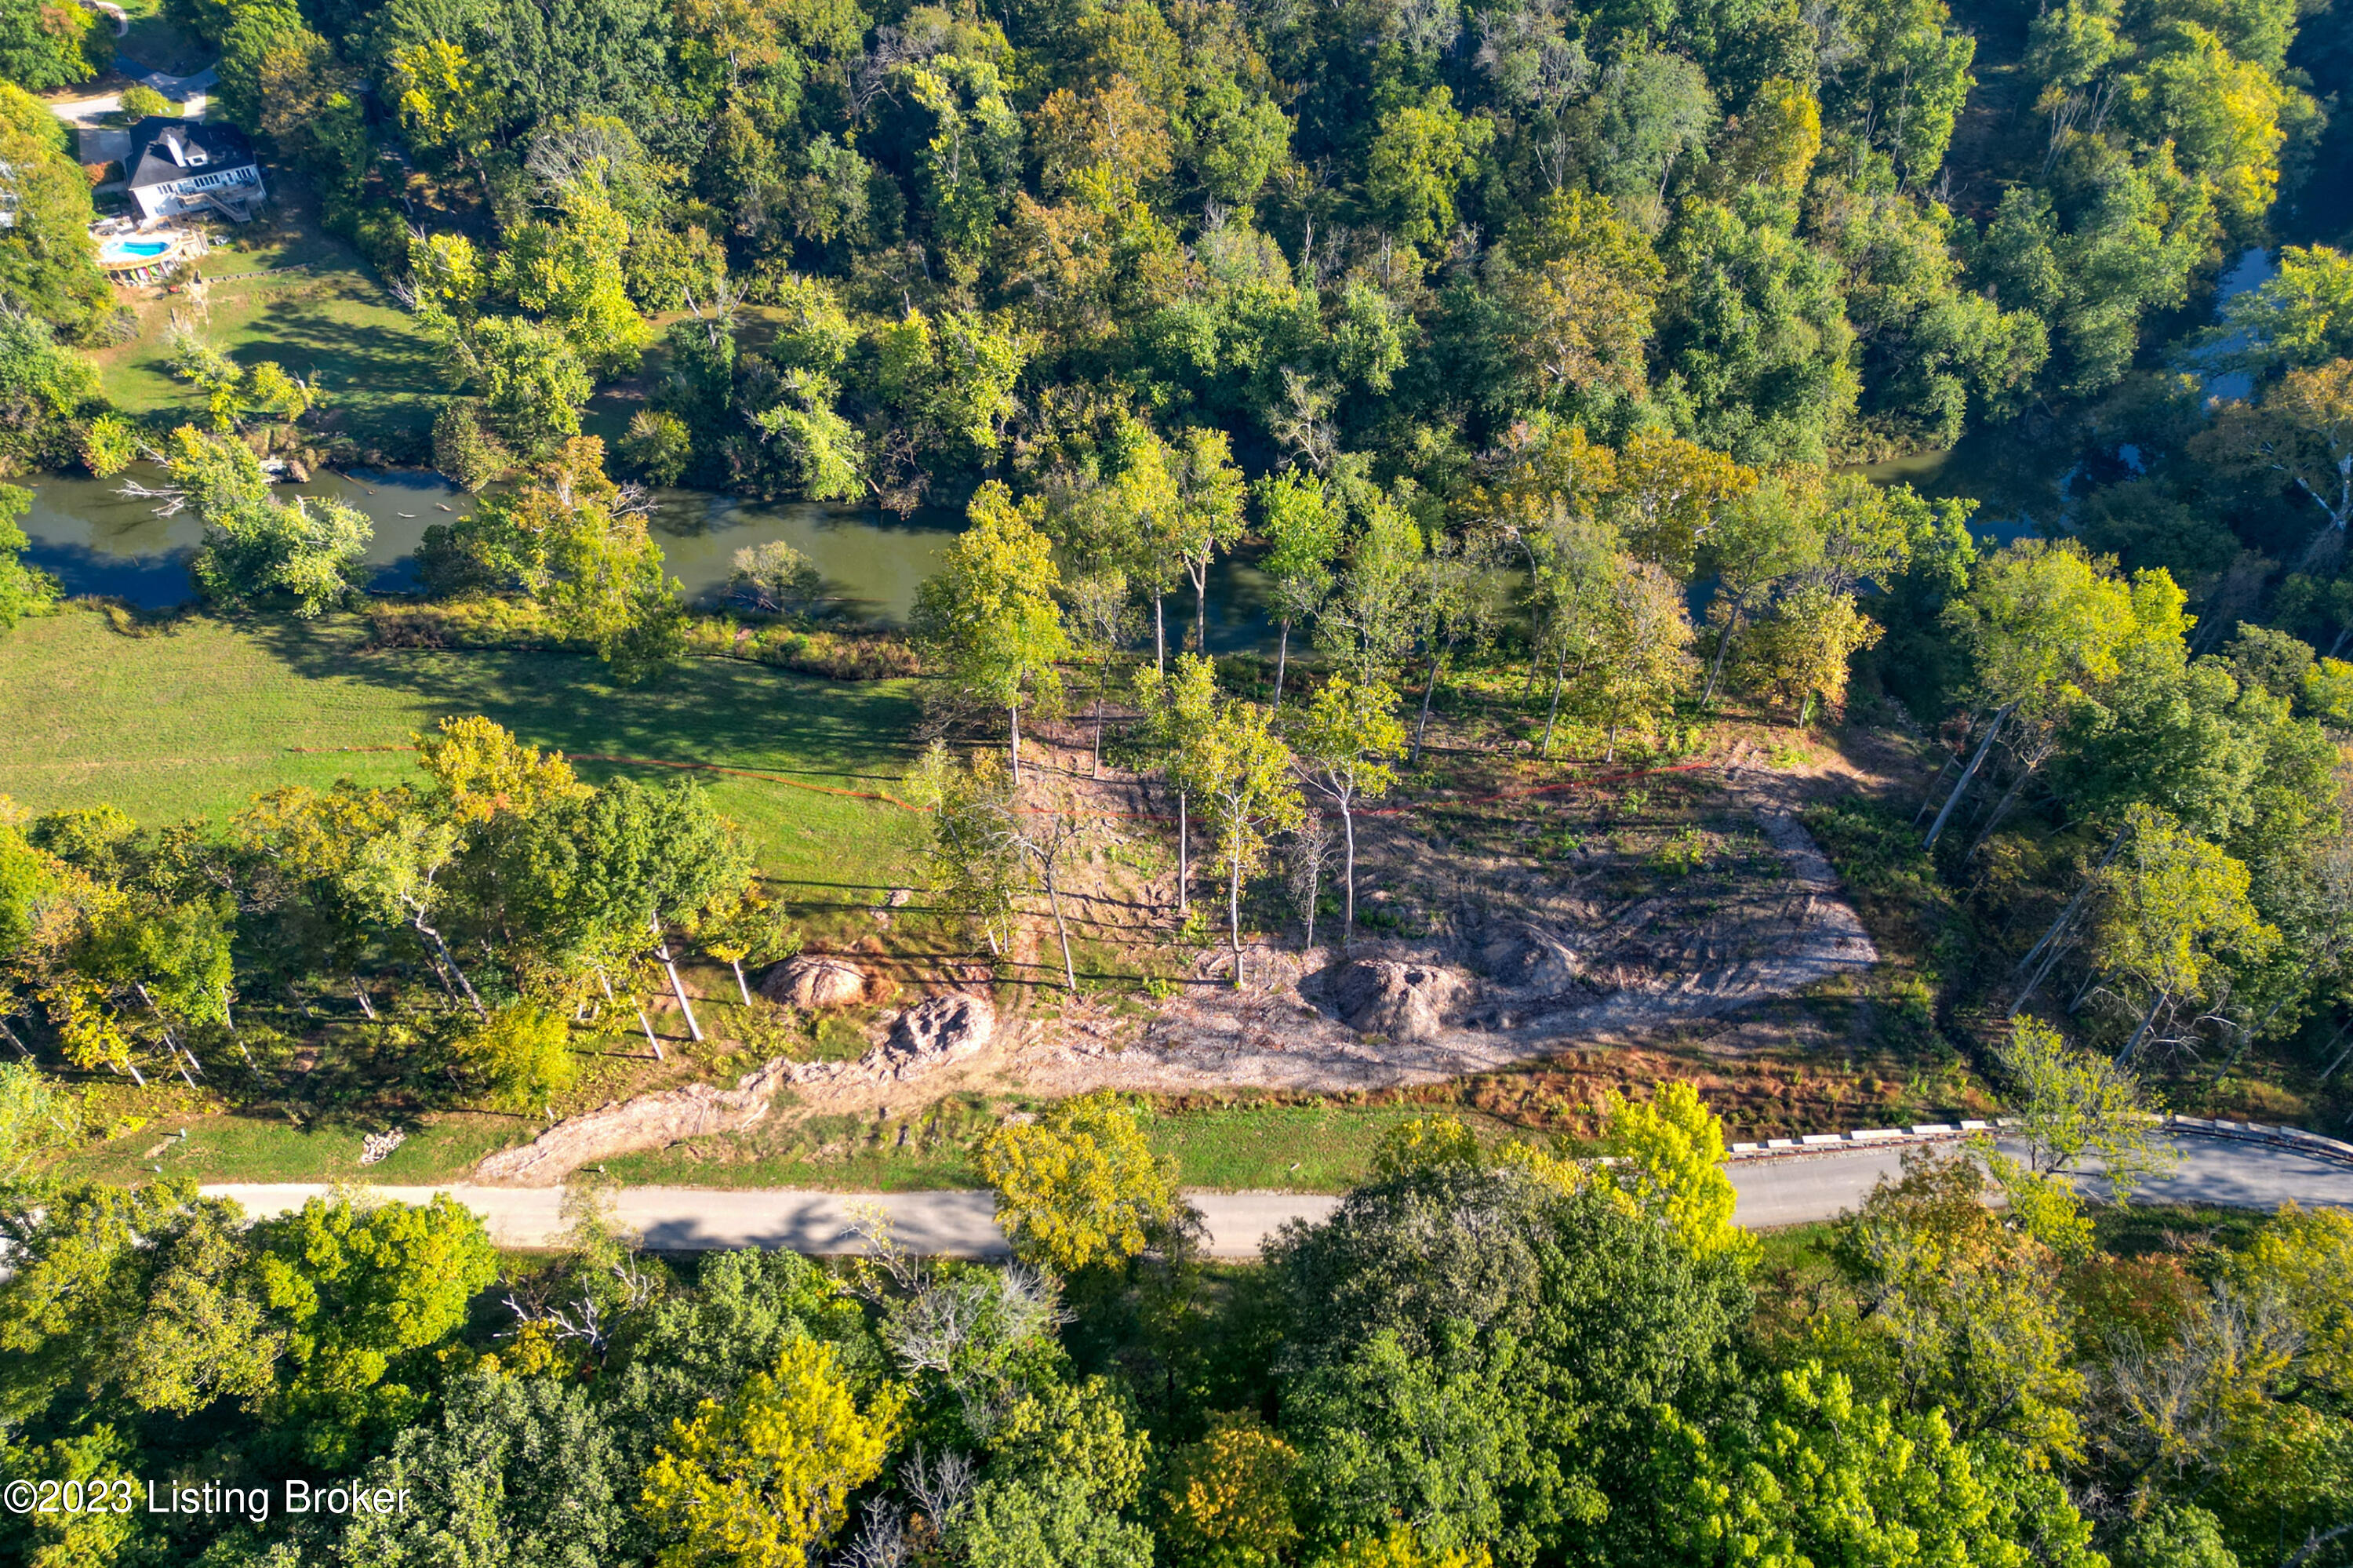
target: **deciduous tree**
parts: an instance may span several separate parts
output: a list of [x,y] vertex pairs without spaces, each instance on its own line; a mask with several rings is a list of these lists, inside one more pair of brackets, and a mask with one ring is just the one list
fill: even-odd
[[1297,1451],[1249,1411],[1215,1415],[1204,1438],[1171,1454],[1164,1499],[1170,1544],[1206,1568],[1273,1568],[1299,1536],[1291,1492],[1300,1460]]
[[1392,762],[1405,751],[1405,728],[1398,715],[1398,695],[1383,681],[1361,684],[1341,674],[1328,681],[1317,693],[1305,715],[1289,733],[1299,768],[1309,782],[1340,810],[1344,827],[1344,947],[1353,930],[1355,849],[1354,811],[1362,800],[1384,796],[1396,781]]
[[2105,1183],[2120,1201],[2128,1201],[2131,1190],[2147,1177],[2171,1170],[2179,1157],[2158,1137],[2158,1119],[2143,1086],[2134,1075],[2094,1054],[2072,1050],[2057,1031],[2030,1017],[2015,1020],[2010,1038],[1997,1047],[1996,1057],[2011,1086],[2016,1120],[2011,1135],[2026,1143],[2030,1169],[2043,1175],[2072,1171],[2087,1156],[2098,1160]]
[[1288,641],[1293,623],[1308,620],[1318,611],[1334,587],[1333,564],[1340,552],[1345,513],[1322,482],[1298,468],[1286,468],[1261,482],[1258,489],[1263,517],[1261,532],[1267,546],[1261,567],[1270,579],[1270,600],[1280,628],[1273,706],[1281,709],[1287,662]]
[[2250,873],[2245,866],[2154,808],[2137,806],[2129,812],[2127,846],[2116,861],[2094,874],[2103,899],[2091,938],[2094,962],[2100,975],[2135,981],[2147,998],[2136,1028],[2116,1054],[2118,1065],[2129,1061],[2145,1039],[2179,1006],[2206,1001],[2228,969],[2228,960],[2258,961],[2279,938],[2249,900]]
[[1217,713],[1216,671],[1213,662],[1203,654],[1179,654],[1171,672],[1138,669],[1135,679],[1136,700],[1141,713],[1139,738],[1159,755],[1164,777],[1177,797],[1179,828],[1177,895],[1180,915],[1187,909],[1189,885],[1189,806],[1201,787],[1203,756]]
[[1700,1254],[1736,1250],[1745,1245],[1746,1235],[1732,1223],[1736,1195],[1724,1166],[1727,1157],[1722,1122],[1687,1081],[1660,1082],[1651,1100],[1639,1102],[1613,1096],[1607,1107],[1607,1137],[1611,1151],[1628,1162],[1620,1171],[1620,1184],[1645,1208],[1662,1216]]
[[968,511],[969,524],[947,552],[941,570],[920,587],[913,621],[915,636],[965,693],[1009,714],[1011,772],[1017,789],[1019,782],[1019,714],[1025,701],[1050,708],[1059,703],[1061,690],[1058,663],[1069,652],[1069,640],[1053,593],[1061,581],[1046,536],[1035,524],[1036,505],[1017,506],[1005,486],[993,481],[976,493]]
[[978,1153],[981,1173],[997,1193],[997,1218],[1022,1256],[1068,1275],[1132,1258],[1144,1250],[1157,1231],[1178,1223],[1184,1210],[1173,1161],[1154,1154],[1131,1109],[1121,1097],[1107,1091],[1061,1100],[1031,1122],[1001,1124],[982,1141]]
[[1293,754],[1273,729],[1271,710],[1255,704],[1229,700],[1206,736],[1199,766],[1204,809],[1217,830],[1220,852],[1228,862],[1229,944],[1234,956],[1236,989],[1243,985],[1241,946],[1240,940],[1240,899],[1244,875],[1261,864],[1271,835],[1297,826],[1304,816],[1293,773]]
[[2318,506],[2329,527],[2341,535],[2353,522],[2353,358],[2342,358],[2316,366],[2289,370],[2254,406],[2236,399],[2221,408],[2214,425],[2196,437],[2195,450],[2226,468],[2268,476]]
[[726,1401],[705,1400],[691,1422],[680,1422],[646,1472],[639,1509],[671,1539],[659,1556],[666,1568],[802,1568],[836,1536],[847,1518],[847,1498],[881,1471],[898,1436],[904,1397],[890,1387],[870,1393],[863,1403],[827,1342],[804,1339],[787,1343],[771,1369],[756,1372]]

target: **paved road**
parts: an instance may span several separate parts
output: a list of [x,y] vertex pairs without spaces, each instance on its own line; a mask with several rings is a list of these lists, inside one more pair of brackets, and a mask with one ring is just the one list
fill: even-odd
[[[688,1251],[769,1246],[818,1254],[859,1250],[851,1226],[864,1213],[881,1211],[897,1243],[917,1253],[1002,1255],[1008,1245],[994,1220],[994,1196],[987,1191],[927,1192],[894,1194],[849,1194],[792,1189],[722,1190],[650,1186],[621,1189],[614,1194],[613,1218],[653,1249]],[[385,1186],[372,1191],[391,1201],[422,1203],[438,1192],[448,1192],[483,1215],[492,1241],[510,1247],[554,1245],[564,1232],[560,1190],[455,1186],[444,1187]],[[1338,1201],[1330,1196],[1281,1192],[1191,1193],[1208,1224],[1211,1250],[1220,1255],[1255,1255],[1264,1238],[1290,1218],[1321,1219]],[[257,1217],[282,1213],[331,1190],[312,1184],[205,1186],[205,1194],[233,1198]]]
[[[761,1245],[819,1254],[857,1249],[851,1225],[860,1213],[881,1211],[900,1244],[920,1253],[992,1255],[1006,1250],[989,1192],[963,1191],[860,1195],[787,1189],[736,1191],[656,1186],[617,1190],[613,1217],[653,1249],[691,1251]],[[2284,1150],[2201,1138],[2178,1139],[2185,1160],[2174,1175],[2143,1188],[2143,1200],[2270,1209],[2285,1200],[2353,1208],[2353,1170]],[[1862,1200],[1882,1176],[1899,1172],[1900,1150],[1885,1148],[1736,1162],[1729,1169],[1740,1199],[1735,1216],[1746,1226],[1764,1228],[1831,1219]],[[493,1241],[514,1248],[554,1245],[563,1232],[561,1190],[460,1186],[375,1188],[387,1200],[419,1202],[447,1192],[483,1215]],[[1320,1220],[1336,1205],[1331,1195],[1261,1192],[1193,1192],[1217,1255],[1249,1256],[1287,1219]],[[233,1198],[257,1217],[282,1213],[330,1190],[321,1184],[206,1185],[205,1193]]]

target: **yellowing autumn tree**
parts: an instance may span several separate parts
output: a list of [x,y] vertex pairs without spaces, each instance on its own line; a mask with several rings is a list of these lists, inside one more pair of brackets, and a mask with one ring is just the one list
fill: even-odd
[[1746,1244],[1745,1236],[1732,1222],[1737,1195],[1723,1168],[1726,1156],[1722,1123],[1688,1081],[1661,1082],[1651,1102],[1633,1102],[1613,1095],[1608,1104],[1607,1139],[1611,1151],[1625,1162],[1619,1167],[1620,1186],[1638,1202],[1666,1218],[1698,1252],[1721,1252]]
[[1153,1154],[1129,1107],[1115,1095],[1104,1092],[1062,1100],[1032,1123],[1008,1123],[990,1133],[977,1151],[980,1171],[997,1194],[997,1218],[1021,1256],[1065,1274],[1134,1256],[1145,1248],[1154,1232],[1176,1220],[1182,1205],[1174,1162]]
[[886,1387],[860,1406],[828,1343],[802,1338],[786,1345],[771,1372],[756,1373],[725,1403],[705,1399],[691,1423],[678,1422],[646,1472],[639,1510],[672,1537],[658,1559],[663,1568],[805,1568],[845,1523],[848,1496],[878,1474],[898,1437],[904,1395]]
[[454,820],[471,826],[508,815],[530,817],[547,805],[589,795],[560,752],[544,753],[522,742],[488,717],[472,715],[442,718],[434,736],[417,737],[420,764],[440,787]]
[[1547,196],[1533,226],[1513,236],[1508,250],[1514,266],[1503,289],[1513,308],[1510,344],[1525,375],[1548,401],[1606,387],[1637,398],[1646,392],[1643,345],[1651,332],[1653,307],[1664,272],[1641,233],[1620,220],[1607,198],[1573,189]]
[[1210,1568],[1273,1568],[1300,1536],[1290,1490],[1299,1465],[1299,1453],[1250,1412],[1217,1414],[1203,1439],[1171,1455],[1165,1500],[1167,1517],[1166,1538],[1179,1560]]

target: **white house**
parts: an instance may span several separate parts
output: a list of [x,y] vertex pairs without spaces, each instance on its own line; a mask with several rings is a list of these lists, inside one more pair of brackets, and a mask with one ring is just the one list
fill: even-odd
[[223,124],[151,116],[130,128],[131,151],[124,161],[129,190],[145,220],[217,213],[239,223],[249,219],[267,196],[260,171],[249,144],[237,130]]

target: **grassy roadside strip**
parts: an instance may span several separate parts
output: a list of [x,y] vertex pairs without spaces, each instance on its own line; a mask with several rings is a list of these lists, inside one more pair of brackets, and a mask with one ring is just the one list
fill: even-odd
[[[402,1146],[374,1167],[358,1164],[363,1129],[340,1123],[297,1128],[289,1121],[233,1114],[165,1117],[80,1151],[58,1168],[62,1173],[130,1184],[168,1176],[201,1182],[336,1182],[402,1185],[461,1181],[483,1155],[536,1135],[540,1125],[527,1118],[443,1111],[414,1128]],[[602,1174],[628,1185],[680,1185],[727,1189],[796,1187],[837,1191],[900,1192],[981,1187],[972,1148],[1011,1103],[955,1095],[910,1118],[809,1118],[778,1117],[773,1124],[608,1161]],[[1145,1124],[1155,1150],[1175,1160],[1184,1187],[1211,1190],[1344,1191],[1366,1179],[1373,1148],[1387,1128],[1431,1107],[1330,1104],[1240,1106],[1147,1114]],[[1465,1117],[1484,1137],[1504,1137],[1504,1124],[1472,1113]]]

